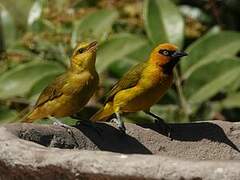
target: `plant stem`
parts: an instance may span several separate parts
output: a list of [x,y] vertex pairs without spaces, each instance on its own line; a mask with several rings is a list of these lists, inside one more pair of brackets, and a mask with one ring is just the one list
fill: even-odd
[[180,105],[183,110],[184,113],[187,119],[188,121],[189,119],[189,117],[191,110],[183,93],[181,82],[181,77],[180,79],[179,73],[177,68],[175,68],[174,71],[176,89],[180,100]]
[[0,15],[0,60],[1,60],[5,52],[5,44],[3,28],[2,19]]

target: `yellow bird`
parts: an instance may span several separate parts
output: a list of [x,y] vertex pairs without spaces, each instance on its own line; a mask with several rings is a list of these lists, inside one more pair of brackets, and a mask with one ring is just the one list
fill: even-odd
[[126,129],[123,122],[120,117],[120,113],[125,112],[132,112],[143,111],[154,118],[156,122],[169,132],[170,130],[169,126],[159,117],[151,112],[150,111],[150,107],[159,101],[160,99],[171,86],[173,82],[173,69],[180,59],[182,57],[187,55],[187,53],[178,50],[178,48],[172,44],[167,43],[158,45],[152,52],[148,60],[135,66],[128,71],[114,86],[109,93],[105,103],[104,107],[91,117],[91,121],[103,121],[110,117],[113,113],[117,117],[113,119],[117,124],[119,129],[124,133]]
[[74,50],[73,54],[71,58],[71,63],[70,67],[66,72],[59,76],[49,85],[45,88],[39,97],[32,111],[24,118],[22,122],[30,123],[38,119],[48,117],[54,119],[59,125],[65,125],[53,117],[61,117],[73,115],[75,113],[76,113],[84,107],[92,96],[97,88],[99,80],[98,74],[96,71],[95,66],[96,54],[97,42],[95,41],[90,43],[80,43]]

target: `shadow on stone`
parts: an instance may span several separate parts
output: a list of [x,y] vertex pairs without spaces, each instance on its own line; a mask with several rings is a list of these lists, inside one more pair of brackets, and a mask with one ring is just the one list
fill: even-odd
[[[197,122],[199,123],[175,124],[169,124],[172,130],[171,137],[173,140],[186,141],[199,141],[203,139],[207,139],[212,141],[226,144],[235,150],[239,152],[240,152],[240,151],[236,145],[228,138],[223,129],[219,126],[213,123],[207,122]],[[149,128],[161,134],[166,136],[166,133],[161,129],[154,124],[137,124],[140,126],[145,128]]]
[[136,139],[133,137],[126,134],[123,134],[115,128],[105,123],[96,123],[96,128],[100,131],[101,135],[98,134],[94,129],[90,130],[89,131],[89,127],[85,126],[79,126],[75,128],[77,128],[87,137],[101,150],[129,154],[139,153],[140,154],[152,154],[152,152]]

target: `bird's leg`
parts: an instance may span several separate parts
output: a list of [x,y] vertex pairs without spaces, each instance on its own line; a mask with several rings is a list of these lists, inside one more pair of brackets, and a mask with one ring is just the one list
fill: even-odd
[[69,133],[73,134],[72,129],[71,131],[71,126],[68,125],[63,123],[58,119],[52,116],[48,116],[49,119],[52,120],[54,125],[59,126],[66,128]]
[[149,111],[144,111],[144,112],[154,118],[155,123],[167,132],[167,136],[170,137],[171,137],[171,129],[169,125],[160,117],[153,113]]
[[125,134],[126,132],[125,133],[126,129],[124,123],[120,116],[120,113],[119,112],[115,112],[116,118],[113,118],[111,121],[117,124],[118,129],[123,133]]
[[52,120],[54,125],[64,127],[67,131],[72,137],[74,141],[78,148],[79,145],[77,141],[71,128],[72,127],[68,125],[63,123],[58,119],[52,116],[48,116],[49,119]]

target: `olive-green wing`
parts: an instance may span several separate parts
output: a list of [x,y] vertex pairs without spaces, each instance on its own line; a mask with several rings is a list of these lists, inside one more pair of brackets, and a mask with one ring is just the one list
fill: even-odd
[[146,62],[145,63],[141,63],[133,67],[117,82],[113,87],[109,93],[105,102],[111,101],[116,93],[122,90],[130,88],[135,86],[138,82],[141,77],[142,73],[142,72],[146,66],[147,65]]
[[43,90],[38,99],[34,107],[35,107],[35,108],[40,106],[48,101],[52,100],[62,95],[63,94],[62,91],[61,92],[63,86],[65,85],[66,81],[66,74],[61,74],[63,75],[58,76],[54,81]]

